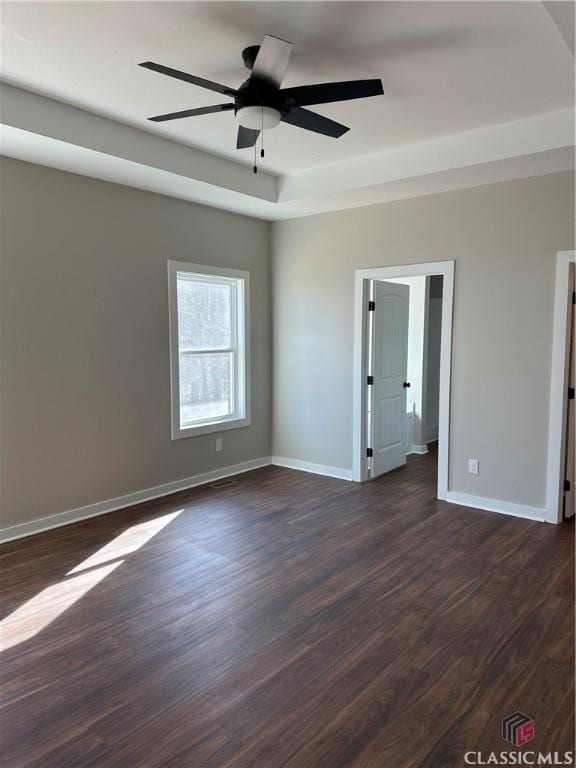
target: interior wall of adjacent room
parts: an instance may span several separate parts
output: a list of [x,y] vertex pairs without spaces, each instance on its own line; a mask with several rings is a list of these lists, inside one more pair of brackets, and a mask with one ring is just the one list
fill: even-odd
[[410,385],[407,391],[407,409],[409,417],[409,438],[408,451],[423,449],[423,411],[425,396],[424,365],[426,328],[426,294],[428,277],[422,276],[416,277],[394,278],[385,281],[407,285],[410,289],[409,298],[408,342],[407,353],[407,379]]
[[[556,251],[574,248],[573,173],[565,172],[275,223],[273,227],[274,369],[273,453],[277,456],[345,469],[352,468],[352,414],[354,269],[447,260],[455,260],[449,490],[532,506],[544,506],[551,353],[553,286]],[[480,473],[474,476],[467,473],[467,458],[480,459]]]
[[439,419],[440,352],[441,344],[443,277],[435,274],[427,279],[425,302],[425,322],[423,390],[422,423],[422,443],[427,444],[438,439]]
[[[2,527],[17,524],[245,461],[270,455],[270,340],[269,223],[138,190],[9,159],[2,160],[1,239],[2,279],[1,309]],[[215,453],[215,433],[174,441],[170,437],[170,370],[169,363],[167,265],[169,259],[249,270],[251,283],[252,426],[223,433],[224,451]]]

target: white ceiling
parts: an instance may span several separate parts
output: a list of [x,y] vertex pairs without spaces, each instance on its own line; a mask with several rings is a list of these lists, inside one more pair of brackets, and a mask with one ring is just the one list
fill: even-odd
[[[297,2],[117,2],[2,2],[1,4],[1,152],[5,155],[270,220],[282,219],[574,168],[574,2],[511,1]],[[148,123],[146,116],[223,101],[218,95],[140,68],[138,62],[152,60],[237,87],[247,75],[240,58],[242,47],[259,42],[267,32],[291,40],[295,46],[285,86],[380,76],[386,90],[385,96],[318,107],[317,111],[351,126],[351,131],[336,141],[284,125],[266,133],[266,158],[257,175],[252,174],[253,152],[235,150],[236,123],[229,112],[162,124]]]
[[386,94],[382,97],[317,107],[317,111],[352,127],[341,139],[325,138],[284,124],[266,134],[266,159],[262,166],[274,174],[290,174],[434,139],[573,106],[573,60],[554,21],[541,2],[6,2],[2,5],[2,77],[4,81],[217,155],[251,165],[253,152],[235,150],[235,120],[230,112],[159,124],[147,123],[146,116],[221,102],[221,96],[137,67],[139,61],[152,60],[237,87],[248,74],[241,62],[241,48],[258,43],[267,32],[290,40],[295,44],[285,86],[345,79],[382,77]]

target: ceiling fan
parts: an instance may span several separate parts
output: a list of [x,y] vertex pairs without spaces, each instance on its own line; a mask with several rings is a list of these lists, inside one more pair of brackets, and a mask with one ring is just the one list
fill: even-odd
[[302,107],[381,95],[385,92],[380,79],[369,79],[281,88],[281,84],[287,69],[293,44],[274,36],[266,35],[261,45],[246,47],[242,54],[244,64],[252,72],[247,80],[237,89],[152,62],[144,62],[139,66],[219,93],[234,100],[226,103],[165,114],[148,118],[155,123],[225,111],[233,111],[239,124],[237,138],[237,150],[255,146],[261,131],[272,128],[282,122],[329,137],[338,138],[348,131],[348,127]]

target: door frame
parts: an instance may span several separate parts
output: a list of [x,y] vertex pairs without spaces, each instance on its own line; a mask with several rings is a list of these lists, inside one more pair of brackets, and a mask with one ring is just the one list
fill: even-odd
[[550,407],[548,441],[546,499],[546,522],[555,524],[562,523],[562,513],[564,469],[563,462],[566,437],[566,410],[568,381],[567,356],[569,340],[569,322],[571,318],[571,295],[572,289],[569,281],[571,264],[576,264],[576,251],[572,250],[557,251],[556,266],[550,390]]
[[438,261],[425,263],[360,269],[355,270],[354,342],[353,365],[353,466],[352,479],[358,483],[368,480],[368,467],[366,455],[367,439],[366,425],[367,393],[366,383],[368,348],[368,313],[367,309],[369,280],[384,280],[392,278],[443,275],[443,284],[441,342],[438,455],[438,499],[446,500],[448,491],[449,469],[450,390],[451,374],[452,330],[455,261]]

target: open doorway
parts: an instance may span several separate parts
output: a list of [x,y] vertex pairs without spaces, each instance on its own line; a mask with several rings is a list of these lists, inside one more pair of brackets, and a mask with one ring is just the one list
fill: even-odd
[[576,292],[576,251],[559,251],[557,255],[554,306],[548,448],[546,520],[554,525],[574,515],[574,500],[576,477],[574,441],[575,437],[575,419],[574,390],[576,374],[576,331],[574,327]]
[[354,365],[354,480],[361,481],[378,477],[404,465],[407,458],[432,453],[426,460],[430,462],[437,457],[438,469],[438,498],[445,499],[448,491],[449,419],[449,399],[454,262],[438,262],[426,264],[356,270],[355,356]]
[[443,275],[395,278],[369,281],[368,355],[367,440],[369,477],[374,478],[405,464],[407,455],[423,455],[435,449],[438,439],[439,393]]

